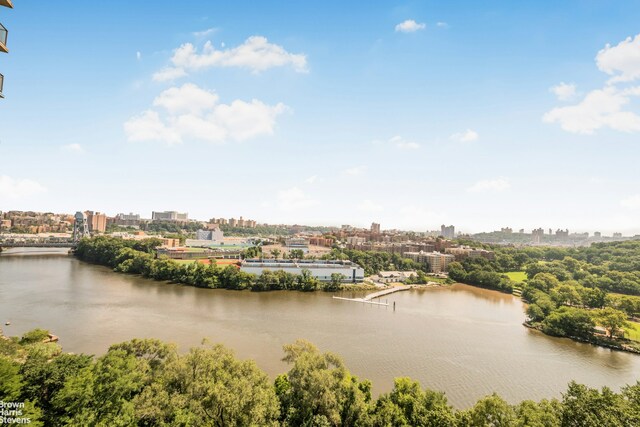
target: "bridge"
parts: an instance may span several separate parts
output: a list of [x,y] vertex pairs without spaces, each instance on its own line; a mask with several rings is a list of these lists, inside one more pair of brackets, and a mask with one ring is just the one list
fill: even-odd
[[74,248],[77,244],[71,240],[61,241],[49,241],[27,240],[25,241],[0,241],[0,248],[26,248],[30,247],[41,248]]

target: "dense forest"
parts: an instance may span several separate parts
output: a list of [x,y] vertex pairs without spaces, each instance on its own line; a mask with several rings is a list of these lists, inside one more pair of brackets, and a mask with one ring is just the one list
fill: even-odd
[[444,393],[426,389],[409,378],[396,378],[392,391],[375,398],[371,395],[371,382],[353,376],[338,355],[322,352],[308,341],[300,340],[284,346],[284,359],[291,368],[273,381],[251,361],[240,361],[226,347],[205,342],[185,353],[178,352],[176,346],[153,339],[138,339],[114,345],[101,357],[63,353],[56,343],[42,343],[48,331],[34,330],[19,338],[0,337],[0,402],[24,402],[20,417],[29,419],[31,426],[337,426],[547,427],[640,426],[640,382],[624,387],[618,394],[605,387],[599,390],[571,382],[559,400],[525,401],[512,405],[496,394],[484,397],[469,409],[457,410],[450,406]]

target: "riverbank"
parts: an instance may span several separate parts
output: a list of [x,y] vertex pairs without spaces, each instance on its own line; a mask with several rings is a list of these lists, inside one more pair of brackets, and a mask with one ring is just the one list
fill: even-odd
[[[591,338],[586,338],[574,336],[560,336],[556,338],[564,338],[601,347],[607,348],[612,350],[628,352],[640,355],[640,344],[630,340],[614,340],[603,337],[594,336]],[[534,324],[530,322],[523,322],[523,326],[536,330],[548,336],[553,336],[544,332],[542,326]]]

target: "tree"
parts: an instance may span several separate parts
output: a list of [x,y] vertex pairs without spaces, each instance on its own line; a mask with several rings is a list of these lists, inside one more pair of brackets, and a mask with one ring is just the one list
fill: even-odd
[[422,389],[419,383],[408,378],[395,378],[393,390],[388,395],[384,395],[379,399],[374,412],[374,421],[376,425],[401,425],[447,427],[455,424],[455,416],[452,408],[448,405],[447,400],[443,393]]
[[145,412],[139,412],[138,416],[145,415],[146,419],[159,424],[159,420],[169,425],[226,426],[258,425],[263,426],[276,425],[279,414],[278,400],[267,375],[259,369],[253,361],[238,361],[232,351],[220,345],[207,345],[203,347],[193,348],[185,356],[169,358],[163,368],[162,373],[151,386],[137,398],[138,407]]
[[281,253],[281,250],[276,248],[274,249],[273,249],[269,252],[272,254],[273,258],[278,259]]
[[601,391],[571,382],[566,393],[563,394],[562,426],[572,427],[591,426],[625,426],[638,425],[631,422],[634,410],[629,404],[630,402],[624,400],[622,395],[614,393],[607,387],[603,387]]
[[543,324],[543,332],[550,335],[559,336],[578,337],[585,338],[592,335],[595,324],[589,313],[585,310],[572,307],[563,306],[553,312],[544,319]]
[[132,400],[143,388],[148,381],[148,365],[122,349],[109,350],[109,351],[94,364],[81,370],[66,382],[63,389],[58,392],[52,402],[57,410],[65,413],[58,421],[72,425],[107,425],[122,426],[134,424],[135,415],[135,407]]
[[597,325],[604,327],[608,335],[613,338],[620,332],[624,333],[623,328],[631,326],[628,321],[626,313],[611,307],[606,307],[606,308],[595,310],[593,317]]
[[515,424],[516,416],[514,409],[505,401],[495,393],[478,401],[467,413],[470,426],[505,427],[511,427]]
[[331,280],[329,283],[325,284],[324,290],[329,291],[337,291],[341,289],[342,285],[342,281],[347,277],[340,273],[332,273],[331,276]]
[[301,249],[292,249],[289,253],[289,257],[292,259],[303,259],[304,257],[304,251]]
[[370,425],[369,418],[370,385],[368,381],[361,382],[350,374],[339,357],[331,353],[321,353],[312,343],[298,339],[295,343],[284,346],[285,356],[283,360],[292,365],[285,377],[281,377],[276,384],[279,391],[279,397],[283,410],[282,419],[289,425],[336,425],[365,426]]

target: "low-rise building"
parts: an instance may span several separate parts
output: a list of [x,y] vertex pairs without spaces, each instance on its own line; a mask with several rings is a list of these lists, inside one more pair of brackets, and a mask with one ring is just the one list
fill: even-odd
[[332,274],[338,273],[343,275],[343,283],[358,283],[364,281],[364,269],[357,264],[350,261],[334,260],[299,260],[277,259],[247,259],[242,261],[240,269],[245,272],[259,275],[266,270],[275,271],[282,270],[291,274],[300,275],[303,270],[308,270],[313,277],[323,282],[330,282]]
[[490,260],[495,260],[495,252],[483,249],[473,248],[466,246],[461,246],[459,247],[453,247],[445,249],[445,253],[454,255],[456,261],[461,261],[467,258],[477,258],[481,257]]
[[370,277],[374,282],[387,283],[404,283],[409,279],[413,277],[417,277],[416,271],[380,271],[379,273]]
[[414,261],[428,265],[430,272],[434,273],[438,273],[445,272],[449,263],[455,261],[454,255],[449,254],[445,254],[438,252],[425,252],[422,251],[418,252],[405,252],[404,257],[414,260]]

